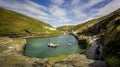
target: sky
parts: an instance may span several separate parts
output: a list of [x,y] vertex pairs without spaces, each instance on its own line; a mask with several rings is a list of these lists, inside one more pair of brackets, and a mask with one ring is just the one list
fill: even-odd
[[120,8],[120,0],[0,0],[0,7],[2,7],[16,12],[21,13],[23,14],[34,18],[45,22],[52,25],[52,26],[56,27],[64,25],[74,25],[82,23],[89,20],[103,16],[108,14],[119,8]]

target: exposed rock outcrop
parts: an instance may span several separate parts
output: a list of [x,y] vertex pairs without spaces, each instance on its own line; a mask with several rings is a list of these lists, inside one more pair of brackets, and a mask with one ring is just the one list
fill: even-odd
[[0,52],[0,66],[5,67],[9,67],[7,66],[12,67],[34,67],[38,66],[41,67],[45,67],[46,65],[46,61],[41,60],[43,59],[33,58],[29,58],[23,55],[24,48],[23,50],[24,46],[25,48],[26,40],[25,39],[15,38],[12,39],[7,37],[0,37],[0,49],[1,47]]
[[106,65],[105,61],[101,61],[97,60],[88,59],[85,55],[81,54],[72,54],[74,55],[70,55],[65,59],[60,61],[54,62],[56,63],[52,66],[55,67],[106,67]]

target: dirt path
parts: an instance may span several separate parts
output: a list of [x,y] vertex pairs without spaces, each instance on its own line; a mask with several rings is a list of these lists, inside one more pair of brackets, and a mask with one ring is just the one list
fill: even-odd
[[98,46],[95,40],[91,40],[91,44],[92,42],[91,46],[86,53],[86,56],[91,59],[95,59],[95,50],[96,50]]

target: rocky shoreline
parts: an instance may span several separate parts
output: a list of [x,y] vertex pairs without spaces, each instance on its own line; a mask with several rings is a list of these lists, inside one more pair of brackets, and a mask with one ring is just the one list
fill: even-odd
[[0,49],[1,47],[0,52],[0,66],[5,67],[9,67],[7,66],[12,67],[99,67],[103,66],[101,67],[106,67],[106,65],[104,61],[95,60],[89,59],[83,54],[75,54],[69,55],[65,58],[60,60],[54,61],[53,61],[49,59],[33,58],[31,58],[24,56],[24,48],[26,44],[26,40],[22,38],[14,38],[4,37],[0,37]]
[[24,49],[26,42],[26,40],[25,39],[17,38],[12,38],[4,37],[0,37],[0,46],[2,50],[0,50],[0,66],[5,67],[9,67],[7,66],[14,67],[22,67],[20,66],[27,67],[31,67],[38,66],[45,67],[46,63],[45,65],[46,62],[39,58],[30,58],[23,55],[24,51],[23,47]]

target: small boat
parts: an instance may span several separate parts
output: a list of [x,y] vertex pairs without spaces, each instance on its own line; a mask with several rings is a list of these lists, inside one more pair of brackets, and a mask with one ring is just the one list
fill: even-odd
[[48,45],[48,47],[56,48],[59,44],[57,44],[50,42]]
[[67,43],[68,46],[72,46],[72,44],[71,43]]

